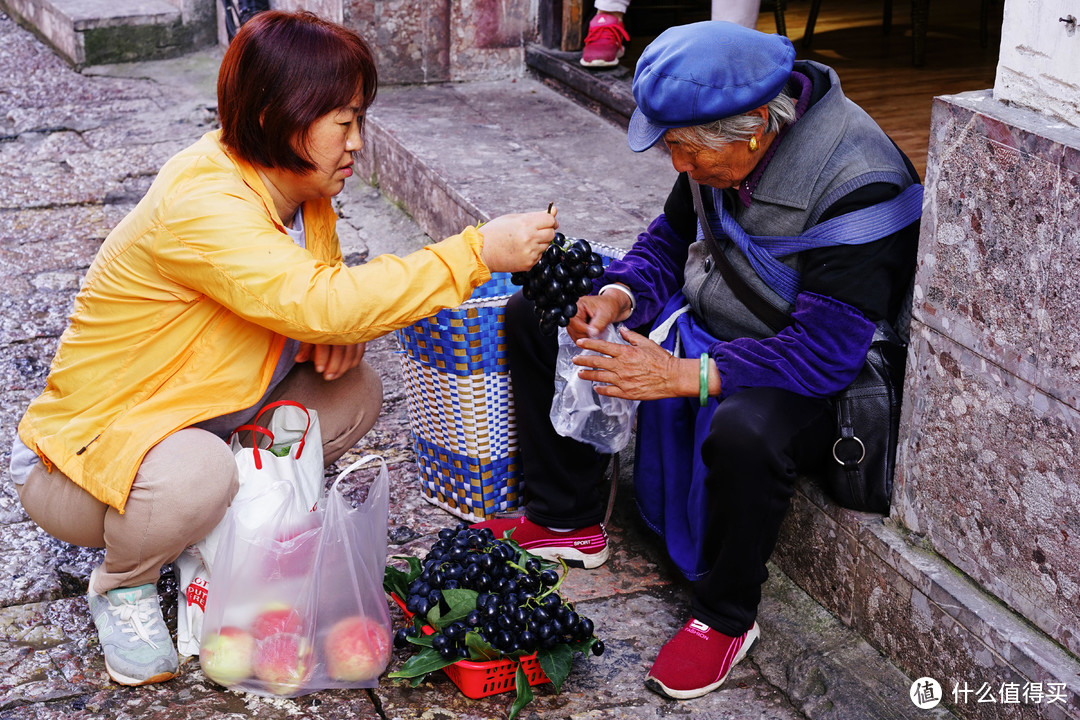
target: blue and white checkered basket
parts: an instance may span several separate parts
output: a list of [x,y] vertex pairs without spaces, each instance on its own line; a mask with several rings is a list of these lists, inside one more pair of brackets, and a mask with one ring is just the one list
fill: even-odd
[[[495,273],[490,280],[477,288],[469,299],[458,307],[444,310],[397,332],[410,421],[424,499],[466,521],[483,521],[496,513],[516,510],[521,505],[522,489],[512,394],[510,386],[504,327],[505,303],[518,288],[510,282],[508,273]],[[603,257],[605,264],[625,251],[595,244],[592,249]]]

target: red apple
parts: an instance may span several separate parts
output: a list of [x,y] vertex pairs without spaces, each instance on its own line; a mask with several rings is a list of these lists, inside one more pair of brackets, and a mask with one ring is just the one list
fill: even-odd
[[382,673],[389,661],[391,644],[390,630],[374,619],[358,615],[342,619],[332,626],[325,639],[324,650],[326,656],[328,673],[331,678],[338,681],[357,682],[373,679]]
[[268,553],[264,561],[264,572],[267,577],[278,577],[293,578],[307,575],[315,561],[321,535],[318,530],[322,526],[318,515],[307,513],[303,519],[289,526],[279,529],[273,551]]
[[256,677],[264,682],[269,691],[281,695],[290,694],[301,689],[311,669],[311,648],[305,637],[292,633],[276,633],[256,642],[253,663],[253,670]]
[[250,677],[253,673],[252,662],[255,646],[255,641],[251,634],[237,627],[225,626],[216,633],[211,633],[202,639],[200,647],[200,663],[205,674],[213,681],[227,687],[233,686]]
[[303,618],[294,610],[285,604],[270,604],[264,608],[252,623],[251,632],[256,641],[261,640],[275,634],[284,633],[301,634],[303,630]]

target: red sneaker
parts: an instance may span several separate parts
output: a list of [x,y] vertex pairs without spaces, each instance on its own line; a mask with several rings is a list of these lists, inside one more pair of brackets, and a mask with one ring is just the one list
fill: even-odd
[[664,645],[646,678],[645,684],[650,689],[667,697],[680,700],[700,697],[716,689],[724,682],[732,667],[743,659],[759,636],[759,631],[756,623],[743,635],[733,638],[723,634],[700,621],[692,619],[670,640]]
[[496,539],[502,539],[507,530],[513,530],[510,538],[527,551],[542,558],[552,561],[563,559],[570,565],[580,566],[589,569],[599,567],[608,559],[609,553],[606,532],[600,524],[563,532],[553,531],[530,521],[522,516],[517,518],[496,519],[474,524],[473,528],[490,528]]
[[618,60],[625,54],[624,43],[629,41],[629,36],[622,22],[614,16],[606,13],[597,13],[589,23],[589,29],[585,39],[580,65],[587,67],[610,67],[618,65]]

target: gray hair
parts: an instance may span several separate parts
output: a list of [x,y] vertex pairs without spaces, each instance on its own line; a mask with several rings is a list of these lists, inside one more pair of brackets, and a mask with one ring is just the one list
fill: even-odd
[[782,92],[766,104],[768,111],[767,121],[755,114],[746,113],[725,118],[700,125],[672,129],[668,131],[673,139],[698,147],[717,150],[721,150],[730,143],[749,140],[759,128],[764,125],[766,134],[776,132],[796,119],[795,100]]

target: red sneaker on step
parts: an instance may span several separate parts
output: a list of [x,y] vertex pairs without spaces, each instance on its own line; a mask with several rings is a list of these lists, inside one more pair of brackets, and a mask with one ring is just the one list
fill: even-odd
[[563,532],[554,531],[532,522],[522,516],[517,518],[495,519],[473,524],[473,528],[489,528],[497,539],[502,539],[507,530],[513,530],[510,538],[528,552],[550,561],[565,560],[568,565],[583,567],[589,569],[601,566],[609,557],[606,532],[602,525],[598,524]]
[[629,36],[622,22],[614,16],[606,13],[597,13],[589,23],[589,29],[585,39],[580,65],[587,67],[612,67],[618,65],[618,60],[625,54],[624,43],[629,41]]
[[700,697],[718,688],[726,679],[732,667],[743,659],[760,634],[756,622],[746,633],[734,638],[723,634],[702,622],[692,618],[675,636],[664,645],[646,678],[645,684],[650,689],[667,697],[680,700]]

